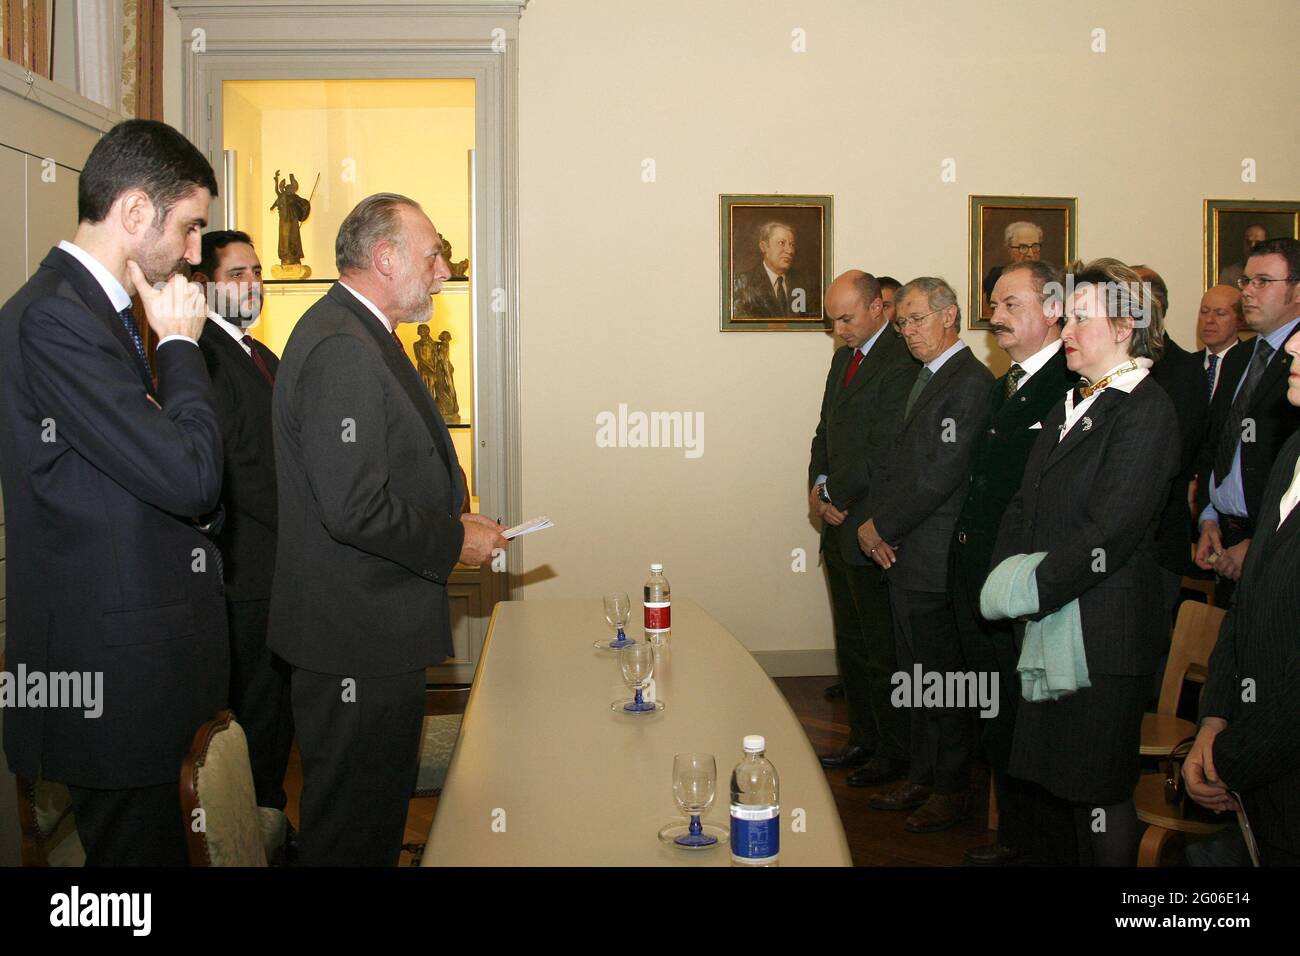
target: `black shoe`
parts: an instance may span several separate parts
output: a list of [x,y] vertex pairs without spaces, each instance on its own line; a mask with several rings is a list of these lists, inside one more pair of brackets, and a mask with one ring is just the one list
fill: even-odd
[[1024,861],[1023,855],[1020,851],[996,842],[992,844],[967,849],[964,854],[964,864],[972,866],[987,866],[991,867],[1015,865]]
[[845,695],[844,686],[841,682],[828,686],[824,691],[824,699],[829,701],[839,699],[843,699]]
[[849,787],[869,787],[893,781],[905,776],[909,768],[908,762],[880,756],[875,756],[863,766],[849,774],[846,781]]
[[849,745],[836,752],[818,757],[824,769],[840,769],[860,766],[868,762],[872,755],[872,751],[866,748],[854,745]]

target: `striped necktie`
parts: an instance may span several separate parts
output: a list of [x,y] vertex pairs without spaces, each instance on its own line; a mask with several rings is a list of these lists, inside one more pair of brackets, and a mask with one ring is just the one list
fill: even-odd
[[1216,375],[1217,365],[1220,357],[1214,354],[1210,354],[1208,360],[1208,364],[1206,368],[1207,384],[1211,397],[1215,389]]
[[117,313],[119,318],[132,341],[143,369],[151,378],[151,374],[143,340],[136,322],[131,306],[128,305]]

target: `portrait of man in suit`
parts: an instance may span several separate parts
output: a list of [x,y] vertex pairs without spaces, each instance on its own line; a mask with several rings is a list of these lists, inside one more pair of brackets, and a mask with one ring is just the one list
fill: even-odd
[[1072,261],[1075,246],[1077,201],[1073,198],[974,196],[970,196],[970,294],[971,328],[990,330],[989,322],[993,311],[991,297],[995,284],[1006,266],[1022,262],[1045,261],[1062,270]]
[[424,708],[425,668],[442,662],[452,650],[447,582],[457,563],[479,565],[508,543],[494,521],[462,511],[467,490],[447,425],[396,334],[397,324],[428,322],[434,295],[450,275],[439,234],[418,203],[405,196],[384,192],[363,199],[343,220],[335,248],[340,280],[296,323],[276,375],[272,415],[278,491],[278,544],[269,620],[269,647],[292,666],[291,697],[303,768],[299,860],[302,865],[396,865],[416,776]]
[[[130,120],[110,129],[89,152],[79,182],[76,233],[48,253],[35,273],[0,310],[0,468],[7,525],[8,671],[103,675],[98,715],[76,707],[25,707],[6,710],[4,746],[10,768],[22,776],[67,784],[87,865],[187,866],[188,854],[178,792],[178,771],[199,726],[226,705],[229,653],[220,554],[208,534],[216,527],[223,454],[213,391],[197,341],[204,322],[203,292],[176,272],[199,261],[200,234],[218,186],[209,163],[178,131],[158,121]],[[158,341],[151,365],[131,299],[134,292]]]
[[[797,197],[807,202],[739,202],[743,197],[723,197],[723,277],[724,300],[723,329],[742,327],[757,328],[822,328],[822,297],[824,284],[828,284],[829,264],[827,250],[828,209],[822,206],[822,197]],[[749,197],[758,201],[773,197]]]

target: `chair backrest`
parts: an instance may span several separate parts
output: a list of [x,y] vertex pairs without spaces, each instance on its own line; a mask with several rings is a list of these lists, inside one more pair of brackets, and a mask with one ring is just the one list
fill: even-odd
[[180,783],[180,798],[185,821],[190,860],[192,866],[267,866],[246,738],[230,710],[224,710],[198,730],[189,753],[183,762]]
[[1170,716],[1176,716],[1183,685],[1190,668],[1207,669],[1225,614],[1224,610],[1209,604],[1188,600],[1181,603],[1175,626],[1169,655],[1160,690],[1157,713]]

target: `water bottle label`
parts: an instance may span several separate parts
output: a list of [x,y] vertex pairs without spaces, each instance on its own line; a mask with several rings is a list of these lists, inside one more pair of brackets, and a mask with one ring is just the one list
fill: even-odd
[[731,851],[734,858],[745,862],[762,863],[774,861],[779,853],[780,815],[779,806],[757,808],[731,804]]
[[644,628],[649,631],[666,630],[670,628],[671,608],[670,602],[644,602],[645,614]]

